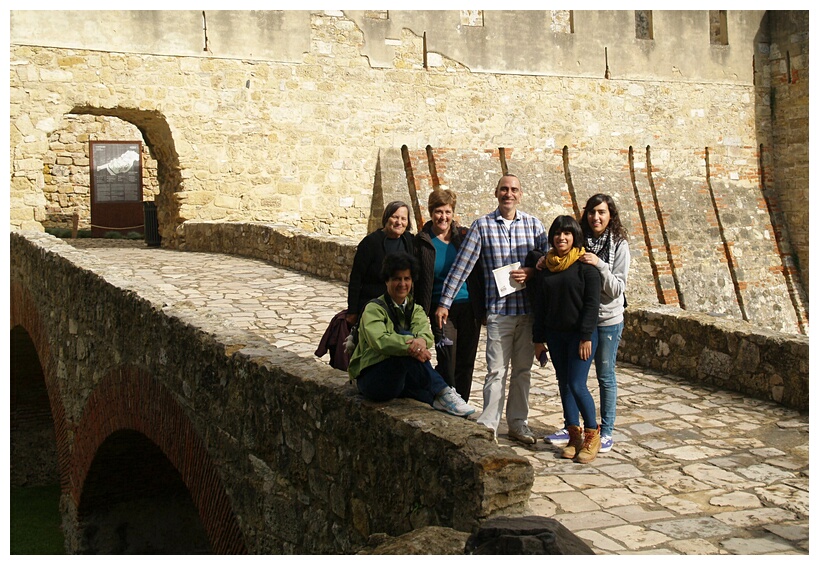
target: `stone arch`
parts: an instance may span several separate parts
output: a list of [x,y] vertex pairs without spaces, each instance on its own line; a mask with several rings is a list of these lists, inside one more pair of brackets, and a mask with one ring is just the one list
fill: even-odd
[[155,199],[159,224],[159,233],[165,243],[172,246],[178,245],[176,227],[182,223],[177,195],[182,189],[182,178],[179,161],[172,132],[166,118],[159,112],[122,107],[104,108],[82,105],[76,105],[67,113],[115,117],[133,124],[139,129],[152,157],[157,161],[157,179],[159,186],[159,193]]
[[77,509],[78,525],[75,552],[85,554],[206,554],[211,552],[209,539],[192,498],[180,475],[159,447],[144,435],[133,430],[125,429],[115,431],[104,440],[95,453],[93,462],[83,484],[83,494]]
[[46,200],[45,216],[42,222],[44,229],[72,229],[75,213],[78,220],[78,229],[83,230],[91,228],[91,171],[89,166],[91,155],[90,141],[139,141],[142,146],[142,189],[141,200],[153,201],[159,190],[157,178],[157,164],[137,127],[131,123],[116,117],[81,114],[63,113],[58,127],[47,133],[47,149],[43,161],[43,194]]
[[[75,433],[70,469],[72,498],[78,513],[78,525],[93,509],[96,501],[100,501],[100,492],[93,492],[108,481],[117,481],[117,475],[100,471],[98,456],[115,460],[116,444],[124,442],[145,454],[151,464],[163,467],[165,458],[189,493],[193,505],[198,513],[212,552],[220,554],[246,553],[246,547],[233,509],[218,472],[201,437],[173,395],[152,377],[139,368],[128,366],[116,369],[105,376],[98,384],[87,401]],[[115,465],[108,470],[115,472],[122,468]],[[155,485],[139,485],[142,491]],[[171,484],[174,479],[170,478],[163,485]],[[162,473],[170,472],[166,465]]]
[[11,329],[9,386],[10,384],[10,467],[11,485],[16,486],[41,486],[57,484],[59,478],[56,451],[56,440],[48,393],[42,368],[35,345],[27,331],[18,324]]
[[[11,379],[13,387],[16,380],[20,384],[26,381],[41,379],[43,384],[28,382],[24,385],[29,393],[33,392],[39,396],[33,405],[38,411],[37,420],[41,430],[45,433],[48,416],[43,413],[46,400],[40,396],[45,392],[53,430],[54,448],[56,455],[56,466],[53,470],[59,478],[62,493],[66,494],[68,483],[69,453],[68,427],[66,420],[65,410],[56,376],[56,362],[51,352],[48,336],[41,316],[29,290],[19,280],[12,280],[10,285],[11,365]],[[12,393],[12,422],[15,414],[15,403],[18,399]],[[43,443],[40,447],[51,449]],[[12,466],[16,462],[12,454]]]

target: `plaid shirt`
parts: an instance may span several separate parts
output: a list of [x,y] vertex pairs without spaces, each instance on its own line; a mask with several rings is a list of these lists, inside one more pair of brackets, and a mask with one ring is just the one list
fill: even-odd
[[499,209],[475,220],[462,244],[445,281],[439,305],[449,309],[454,297],[472,270],[478,259],[483,259],[487,313],[507,315],[518,315],[527,314],[529,309],[525,292],[519,291],[500,298],[492,270],[519,261],[522,267],[529,251],[537,249],[545,253],[548,249],[548,236],[540,220],[517,209],[515,218],[507,230]]

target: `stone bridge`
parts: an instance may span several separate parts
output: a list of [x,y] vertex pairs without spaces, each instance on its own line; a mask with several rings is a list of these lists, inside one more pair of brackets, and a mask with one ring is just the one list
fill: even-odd
[[[582,536],[599,553],[807,553],[808,495],[808,337],[753,330],[750,324],[669,309],[630,306],[622,350],[621,403],[615,450],[583,469],[560,459],[542,442],[529,449],[510,444],[503,429],[497,445],[489,432],[470,420],[455,419],[410,400],[372,405],[356,394],[344,375],[312,355],[327,320],[344,305],[344,284],[327,278],[353,247],[290,236],[290,245],[276,243],[281,263],[299,263],[299,245],[313,253],[312,265],[327,268],[322,278],[235,256],[137,247],[99,247],[106,242],[76,240],[72,245],[39,232],[12,232],[10,265],[12,426],[11,471],[13,485],[59,480],[67,551],[79,553],[355,553],[382,534],[398,536],[430,526],[443,526],[457,551],[468,532],[492,515],[524,513],[555,517]],[[532,385],[532,428],[546,434],[561,422],[553,373],[539,371]],[[480,407],[481,362],[472,399]],[[284,236],[269,228],[268,242]],[[185,239],[193,247],[195,225]]]

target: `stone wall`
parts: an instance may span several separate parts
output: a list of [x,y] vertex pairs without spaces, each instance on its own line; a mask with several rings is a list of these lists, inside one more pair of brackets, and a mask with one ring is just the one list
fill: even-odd
[[[780,213],[777,167],[791,161],[772,154],[770,44],[765,11],[728,11],[729,45],[711,43],[708,11],[653,11],[651,40],[636,37],[633,11],[582,11],[569,18],[551,12],[387,11],[172,12],[50,12],[15,11],[11,13],[10,78],[11,169],[11,228],[42,229],[58,202],[74,207],[77,199],[45,197],[54,186],[52,138],[70,137],[74,121],[92,117],[130,122],[142,135],[156,161],[157,211],[163,245],[183,246],[186,220],[264,223],[357,240],[377,226],[385,203],[399,197],[413,204],[415,222],[424,221],[426,197],[433,186],[447,186],[460,194],[458,212],[464,224],[495,207],[490,191],[503,170],[519,173],[526,191],[523,208],[549,223],[556,213],[575,212],[594,191],[610,192],[622,202],[634,252],[635,299],[727,314],[783,331],[807,332],[807,298],[798,269],[808,255],[790,251],[788,223],[801,217],[792,202],[806,201],[806,176],[793,175]],[[790,123],[807,98],[806,91],[783,109],[776,123]],[[791,58],[792,77],[806,74],[807,55]],[[797,169],[806,171],[807,155],[789,152]],[[793,27],[783,20],[778,38]],[[807,51],[806,33],[797,43]]]
[[468,531],[483,518],[525,507],[534,477],[527,460],[496,444],[489,429],[449,416],[407,399],[379,405],[365,402],[339,371],[320,363],[309,363],[197,310],[154,303],[129,281],[120,281],[101,261],[49,235],[33,232],[11,233],[11,328],[29,335],[40,361],[54,421],[65,533],[70,552],[89,550],[89,526],[111,499],[126,500],[130,489],[141,492],[148,488],[138,476],[123,483],[110,475],[123,468],[108,439],[124,431],[143,438],[127,445],[151,446],[152,461],[162,452],[188,490],[214,553],[351,553],[364,546],[370,534],[380,532],[395,536],[430,524]]
[[[809,374],[808,337],[770,331],[746,321],[733,320],[724,315],[685,311],[675,306],[657,306],[643,300],[639,291],[631,290],[641,282],[638,277],[631,276],[628,294],[629,303],[619,357],[631,363],[729,390],[733,390],[802,410],[808,408],[809,390]],[[307,272],[344,281],[348,280],[355,249],[349,239],[318,237],[280,226],[235,223],[190,221],[185,224],[185,249],[191,251],[222,252],[261,259],[292,268],[303,264],[308,265]]]
[[259,259],[317,276],[347,281],[351,270],[357,241],[347,237],[327,237],[284,225],[273,225],[261,223],[188,221],[184,224],[185,240],[182,250],[221,253]]
[[674,307],[628,305],[618,358],[640,366],[675,375],[722,390],[732,390],[752,397],[773,401],[788,407],[806,411],[809,407],[809,341],[807,336],[791,335],[768,331],[747,323],[696,313],[686,312]]
[[[808,254],[791,252],[788,223],[801,221],[795,202],[807,199],[805,175],[792,176],[780,211],[779,169],[790,163],[806,171],[807,154],[773,153],[770,94],[775,77],[767,57],[780,52],[785,31],[803,23],[803,11],[778,22],[772,45],[764,11],[728,11],[729,45],[711,43],[708,11],[654,11],[637,38],[633,11],[534,12],[388,11],[174,12],[171,23],[166,12],[57,12],[44,20],[40,12],[14,11],[11,20],[11,226],[36,230],[77,206],[85,185],[72,181],[74,197],[56,172],[53,140],[94,138],[100,120],[133,123],[156,161],[157,205],[162,245],[183,246],[186,220],[277,224],[317,234],[358,238],[377,227],[385,203],[398,197],[413,204],[415,222],[426,220],[426,197],[434,186],[447,186],[460,194],[459,213],[464,224],[495,207],[490,191],[502,171],[519,174],[527,192],[523,208],[548,222],[558,213],[575,212],[592,192],[610,192],[622,203],[634,253],[635,298],[746,319],[776,330],[807,332],[807,300],[798,269]],[[783,106],[775,123],[791,123],[807,99],[806,91]],[[807,34],[797,36],[803,53],[790,59],[793,77],[807,75]],[[83,156],[59,155],[80,167]],[[509,41],[529,36],[549,39],[529,42]]]
[[[714,50],[708,42],[706,13],[654,19],[668,28],[649,44],[634,39],[630,12],[591,12],[576,15],[576,34],[550,33],[551,42],[532,42],[548,53],[528,53],[526,71],[500,66],[496,54],[523,52],[519,42],[490,50],[476,46],[496,43],[494,34],[510,26],[530,34],[543,31],[549,12],[500,12],[484,18],[484,26],[459,30],[458,12],[432,14],[391,11],[387,20],[338,12],[215,12],[208,15],[208,51],[203,51],[202,12],[174,12],[173,26],[163,12],[56,12],[45,21],[36,11],[12,13],[11,72],[11,111],[13,163],[12,226],[32,227],[36,208],[20,200],[42,191],[42,139],[61,129],[64,114],[113,115],[133,122],[167,159],[168,179],[158,170],[162,194],[158,198],[163,242],[174,244],[177,226],[187,219],[274,222],[322,233],[364,236],[375,192],[380,148],[472,150],[485,147],[548,150],[565,146],[603,152],[625,151],[631,146],[697,151],[719,144],[727,131],[751,148],[769,140],[768,130],[756,123],[754,87],[749,69],[761,12],[737,12],[734,46]],[[614,78],[604,79],[601,34],[612,39],[609,49]],[[671,57],[681,72],[660,71],[658,61]],[[152,113],[165,124],[147,124],[145,113]],[[387,60],[368,53],[380,44]],[[682,45],[674,40],[682,33],[693,37]],[[60,33],[50,33],[50,26],[59,19]],[[282,43],[278,29],[287,31],[288,42]],[[580,71],[572,69],[579,57],[584,62]],[[18,132],[21,120],[32,127]],[[241,43],[231,42],[241,28]],[[571,47],[570,54],[550,56]]]
[[767,181],[770,193],[769,197],[783,217],[777,225],[777,236],[785,252],[793,256],[789,267],[802,274],[804,285],[808,287],[809,273],[809,216],[808,195],[803,188],[808,185],[809,169],[809,38],[808,19],[802,16],[802,12],[788,11],[770,11],[769,15],[770,21],[770,69],[772,121],[773,138],[772,142],[773,162]]
[[[410,204],[412,220],[418,225],[428,217],[426,201],[434,185],[450,188],[458,194],[456,217],[465,226],[497,205],[490,188],[505,170],[519,175],[524,189],[521,208],[541,218],[547,228],[556,214],[578,215],[589,196],[601,190],[613,196],[619,207],[621,219],[628,232],[632,261],[629,274],[628,296],[632,302],[679,305],[689,311],[720,314],[790,333],[807,332],[807,308],[802,291],[778,246],[763,192],[757,185],[756,169],[749,163],[755,159],[745,148],[731,146],[695,153],[665,150],[591,152],[570,150],[539,151],[510,149],[476,151],[428,148],[422,151],[379,150],[377,185],[371,207],[371,219],[380,218],[385,203],[396,198]],[[306,233],[301,230],[231,222],[224,226],[188,221],[178,232],[196,240],[183,244],[183,248],[232,253],[270,260],[308,272],[335,270],[334,278],[346,280],[351,259],[336,246],[354,244],[355,239]],[[378,222],[370,221],[370,229],[381,227]],[[328,244],[334,252],[320,248]],[[313,241],[299,243],[305,236]]]

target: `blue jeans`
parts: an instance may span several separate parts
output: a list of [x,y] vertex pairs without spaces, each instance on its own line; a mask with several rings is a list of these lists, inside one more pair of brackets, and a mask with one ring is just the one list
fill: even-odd
[[590,357],[585,361],[580,358],[579,354],[580,334],[575,332],[546,331],[546,342],[553,365],[556,373],[566,426],[580,426],[579,413],[583,418],[584,428],[597,429],[595,404],[587,385],[588,374],[597,349],[598,339],[596,330],[592,335],[592,349]]
[[610,326],[598,326],[599,343],[594,358],[599,387],[600,399],[601,435],[612,436],[616,414],[617,387],[615,369],[618,348],[624,326],[624,321],[618,324]]
[[410,356],[393,356],[364,369],[356,380],[357,387],[364,397],[371,401],[382,402],[401,397],[408,397],[431,405],[438,394],[448,386],[441,376],[432,367],[429,361],[422,363]]

